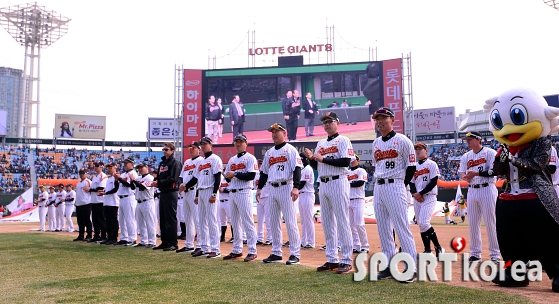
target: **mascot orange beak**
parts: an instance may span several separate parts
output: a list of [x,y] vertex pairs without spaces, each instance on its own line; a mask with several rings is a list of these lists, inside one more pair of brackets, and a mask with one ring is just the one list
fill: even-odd
[[541,122],[537,121],[533,121],[522,125],[515,125],[507,123],[501,130],[494,130],[493,133],[496,140],[509,146],[519,146],[531,142],[536,139],[541,135],[543,128]]

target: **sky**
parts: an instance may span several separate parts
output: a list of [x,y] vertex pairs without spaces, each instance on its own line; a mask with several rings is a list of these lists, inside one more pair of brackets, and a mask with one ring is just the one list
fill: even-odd
[[[410,52],[412,60],[413,102],[415,110],[455,105],[457,115],[468,109],[481,110],[485,100],[515,86],[531,87],[543,95],[559,94],[559,34],[559,11],[546,5],[543,0],[439,1],[396,0],[388,1],[252,1],[171,1],[43,0],[38,3],[71,19],[68,34],[41,52],[41,138],[52,138],[55,113],[107,116],[106,139],[116,141],[145,141],[148,117],[174,117],[174,65],[194,69],[208,69],[208,56],[220,57],[216,68],[247,67],[247,31],[256,30],[256,47],[326,43],[326,26],[335,25],[336,62],[368,61],[366,49],[377,47],[379,60],[398,58]],[[0,66],[23,69],[24,49],[2,28],[0,34]],[[24,2],[0,0],[0,8],[26,3]],[[261,57],[257,65],[272,65],[271,58]]]

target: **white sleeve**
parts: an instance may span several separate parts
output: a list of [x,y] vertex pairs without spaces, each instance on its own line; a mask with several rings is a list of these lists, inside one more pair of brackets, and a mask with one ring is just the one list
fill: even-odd
[[429,179],[432,179],[437,176],[441,176],[440,175],[439,169],[437,163],[433,162],[430,162],[429,169],[430,174],[429,175]]
[[466,173],[467,167],[467,161],[466,157],[467,153],[463,155],[462,156],[460,161],[460,165],[458,171],[460,173]]
[[260,171],[261,170],[264,174],[268,174],[269,166],[269,155],[268,151],[267,151],[264,157]]
[[406,164],[405,168],[406,167],[413,166],[417,166],[415,150],[410,140],[405,140],[408,138],[405,138],[402,142],[404,154],[406,158],[405,162]]
[[108,176],[104,174],[103,173],[103,177],[100,181],[98,185],[98,187],[100,187],[105,188],[107,183]]
[[294,171],[296,167],[300,167],[302,169],[303,167],[301,158],[297,150],[293,147],[292,148],[290,152],[290,159],[293,170]]
[[340,154],[340,158],[354,158],[354,153],[351,142],[348,138],[344,137],[342,141],[341,140],[339,150]]
[[368,180],[368,176],[366,170],[365,170],[361,168],[360,171],[360,173],[358,177],[358,180],[361,180],[367,182]]
[[485,161],[487,161],[487,171],[491,170],[493,169],[493,165],[495,160],[496,151],[492,149],[488,149],[487,158],[489,158]]
[[250,156],[247,160],[247,172],[257,172],[258,170],[258,164],[255,157],[251,155]]
[[557,151],[552,145],[551,150],[550,165],[554,165],[557,166]]

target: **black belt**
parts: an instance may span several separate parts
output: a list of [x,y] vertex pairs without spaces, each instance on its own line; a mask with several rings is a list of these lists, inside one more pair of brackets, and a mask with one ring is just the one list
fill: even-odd
[[341,177],[338,175],[334,176],[328,177],[322,177],[320,178],[321,182],[326,183],[330,181],[339,179]]
[[394,183],[395,181],[396,180],[390,178],[388,179],[377,179],[377,184],[382,185],[386,183]]
[[278,187],[282,185],[287,185],[287,181],[284,181],[280,182],[271,182],[270,185],[277,188]]
[[220,202],[225,202],[229,200],[225,199],[224,200],[220,200]]
[[195,189],[195,187],[191,187],[187,189],[185,189],[185,192],[187,192]]
[[230,192],[233,193],[239,192],[246,189],[242,188],[239,188],[241,189],[231,189]]
[[350,200],[356,200],[363,199],[365,198],[350,198]]
[[484,183],[482,184],[478,184],[468,185],[468,187],[473,188],[481,188],[488,187],[489,185],[489,183]]
[[120,199],[128,197],[130,195],[119,195],[119,197]]
[[138,203],[142,203],[147,201],[150,199],[146,199],[142,200],[137,200]]

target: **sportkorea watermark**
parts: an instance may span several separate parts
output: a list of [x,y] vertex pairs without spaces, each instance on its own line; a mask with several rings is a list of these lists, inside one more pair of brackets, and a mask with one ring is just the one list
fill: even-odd
[[[459,236],[460,240],[454,238],[451,245],[455,251],[454,253],[440,253],[438,259],[433,253],[421,253],[417,255],[417,261],[409,254],[404,252],[397,253],[389,262],[386,256],[381,252],[372,254],[369,258],[366,252],[362,252],[355,258],[355,271],[353,275],[353,280],[357,282],[362,281],[369,275],[369,281],[376,281],[379,272],[389,269],[391,277],[399,281],[409,281],[415,278],[419,281],[442,281],[447,282],[459,279],[463,281],[483,281],[490,282],[497,277],[500,281],[505,280],[505,267],[510,267],[510,275],[514,281],[542,281],[542,264],[538,261],[531,261],[528,265],[524,262],[520,261],[509,262],[500,261],[497,263],[493,261],[481,261],[469,262],[470,255],[466,253],[461,254],[463,262],[459,263],[459,254],[465,247],[465,240]],[[459,266],[461,270],[461,274],[460,278],[453,277],[452,270]],[[439,265],[438,261],[442,262],[442,278],[439,279],[436,269]],[[402,262],[405,265],[404,270],[400,272],[399,266]],[[416,269],[406,266],[416,264]],[[365,264],[368,258],[368,269]]]

